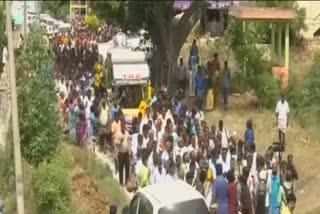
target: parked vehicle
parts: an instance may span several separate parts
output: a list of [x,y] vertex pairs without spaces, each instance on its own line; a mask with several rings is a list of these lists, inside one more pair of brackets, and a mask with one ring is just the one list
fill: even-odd
[[185,182],[181,181],[174,181],[176,182],[167,183],[155,184],[138,190],[131,201],[129,207],[123,211],[123,213],[130,214],[209,214],[209,209],[206,204],[203,196],[195,189]]

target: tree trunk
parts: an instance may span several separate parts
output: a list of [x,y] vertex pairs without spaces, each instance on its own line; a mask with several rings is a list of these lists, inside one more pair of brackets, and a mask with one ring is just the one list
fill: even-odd
[[201,17],[201,9],[205,7],[205,1],[195,1],[184,13],[176,25],[173,25],[173,16],[170,20],[160,14],[154,14],[152,20],[152,24],[149,28],[151,37],[153,43],[156,48],[154,56],[153,65],[154,69],[153,72],[156,72],[156,85],[160,85],[161,87],[166,86],[171,93],[175,91],[176,84],[175,83],[176,78],[177,62],[180,51],[190,32],[194,26]]

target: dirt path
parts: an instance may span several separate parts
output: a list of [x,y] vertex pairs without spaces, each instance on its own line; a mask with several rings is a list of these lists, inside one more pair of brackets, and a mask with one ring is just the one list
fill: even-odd
[[79,167],[75,167],[71,174],[71,185],[72,199],[76,204],[81,206],[81,210],[83,213],[94,214],[109,213],[110,200],[103,193],[99,192],[97,185],[88,175],[86,172]]

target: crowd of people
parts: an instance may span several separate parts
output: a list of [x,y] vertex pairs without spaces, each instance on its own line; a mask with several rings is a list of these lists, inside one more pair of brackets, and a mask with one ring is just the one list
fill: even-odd
[[[211,121],[206,121],[203,107],[209,111],[213,110],[218,101],[218,93],[222,92],[225,108],[227,108],[231,77],[228,62],[224,62],[224,68],[220,70],[219,55],[215,55],[213,60],[208,62],[206,69],[199,65],[198,52],[195,41],[190,51],[189,65],[191,77],[189,83],[190,95],[196,95],[196,104],[185,105],[182,98],[185,94],[187,70],[181,58],[178,70],[179,86],[182,92],[182,96],[172,97],[164,90],[154,91],[150,104],[146,109],[130,122],[130,130],[128,126],[128,120],[122,112],[117,99],[110,103],[105,92],[109,88],[107,75],[109,67],[108,59],[104,62],[98,51],[97,44],[97,35],[93,32],[84,31],[76,24],[72,33],[55,37],[53,46],[56,57],[56,79],[61,123],[70,139],[82,148],[88,148],[94,151],[97,141],[101,152],[114,152],[115,162],[120,185],[132,185],[139,188],[154,184],[183,180],[199,191],[204,197],[208,206],[217,206],[217,214],[236,214],[239,210],[243,214],[259,213],[282,214],[293,213],[296,200],[294,193],[294,183],[299,177],[293,161],[293,156],[289,154],[286,160],[277,159],[280,148],[272,145],[268,147],[264,153],[257,154],[253,121],[247,120],[243,140],[231,135],[221,119],[217,125]],[[279,145],[285,145],[285,130],[288,124],[289,106],[283,97],[277,104],[276,115],[279,131]],[[102,27],[100,32],[107,29]]]

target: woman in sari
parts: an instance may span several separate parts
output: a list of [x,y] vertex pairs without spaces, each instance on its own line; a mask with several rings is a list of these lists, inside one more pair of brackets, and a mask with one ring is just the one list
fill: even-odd
[[77,141],[81,148],[85,148],[88,136],[88,126],[86,116],[85,108],[83,104],[80,104],[79,107],[79,121],[77,125]]
[[74,109],[75,111],[75,106],[76,104],[72,98],[70,96],[69,101],[68,115],[69,121],[68,120],[69,128],[69,136],[72,141],[75,142],[76,138],[76,117],[75,113]]

